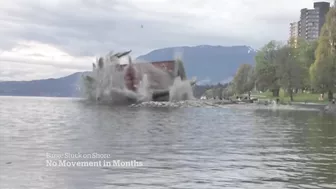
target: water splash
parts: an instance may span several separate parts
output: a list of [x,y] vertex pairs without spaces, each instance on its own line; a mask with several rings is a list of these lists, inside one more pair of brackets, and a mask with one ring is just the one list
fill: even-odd
[[142,101],[150,101],[151,99],[151,95],[149,91],[149,83],[147,74],[144,74],[142,80],[141,79],[140,84],[138,90],[139,95],[143,96],[141,97],[143,98],[139,100]]
[[187,80],[183,81],[182,81],[180,77],[176,77],[172,86],[170,89],[169,94],[170,92],[170,101],[182,101],[195,99],[194,98],[192,90],[192,86],[190,85],[190,81]]
[[[193,99],[192,89],[190,81],[184,80],[182,81],[180,77],[176,77],[170,73],[156,67],[149,63],[137,63],[133,64],[131,58],[129,57],[129,65],[120,65],[120,53],[113,54],[112,52],[103,57],[97,59],[93,66],[92,71],[83,75],[80,89],[84,98],[106,104],[124,104],[146,102],[153,100],[153,94],[157,94],[159,90],[161,94],[169,94],[169,100],[173,101],[188,100]],[[135,69],[134,74],[132,71],[132,78],[134,77],[137,82],[126,83],[125,78],[129,73],[126,71],[130,69]],[[130,90],[130,86],[134,86],[135,90]]]

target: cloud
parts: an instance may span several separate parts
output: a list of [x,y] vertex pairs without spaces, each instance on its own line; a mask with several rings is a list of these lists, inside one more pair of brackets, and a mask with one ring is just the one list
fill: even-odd
[[63,76],[67,74],[71,74],[78,71],[83,71],[91,69],[91,64],[87,64],[93,61],[92,57],[74,57],[54,47],[49,45],[32,42],[21,42],[14,48],[9,51],[2,51],[0,58],[0,80],[26,80],[27,78],[32,79],[55,77]]
[[[258,48],[271,39],[286,40],[289,32],[289,23],[299,19],[300,9],[306,7],[310,8],[314,5],[312,0],[284,0],[280,1],[258,0],[210,0],[206,1],[196,0],[186,0],[182,1],[172,0],[50,0],[46,1],[30,0],[2,1],[0,9],[0,34],[3,38],[0,42],[0,69],[5,69],[5,64],[20,65],[20,67],[38,66],[36,70],[29,71],[29,76],[21,73],[22,79],[36,79],[42,77],[49,77],[46,75],[52,72],[56,77],[66,73],[61,70],[68,69],[80,70],[91,67],[91,62],[95,56],[104,54],[111,50],[121,51],[132,49],[132,55],[136,56],[157,48],[173,46],[198,45],[204,44],[217,45],[248,45]],[[56,59],[52,53],[41,53],[41,49],[47,46],[55,52],[65,55]],[[14,51],[19,48],[34,49],[28,54],[22,54],[22,51]],[[11,69],[13,74],[17,76],[18,69]],[[0,72],[0,80],[6,76]],[[7,79],[11,77],[6,75]]]

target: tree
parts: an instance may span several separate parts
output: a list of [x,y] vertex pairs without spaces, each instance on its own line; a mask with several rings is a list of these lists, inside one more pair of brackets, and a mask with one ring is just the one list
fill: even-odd
[[236,93],[241,94],[248,92],[253,88],[254,84],[254,75],[253,68],[251,65],[247,64],[242,64],[239,68],[235,76],[233,81],[234,83]]
[[213,98],[214,97],[213,94],[214,96],[213,89],[211,88],[207,90],[206,90],[204,94],[207,98]]
[[276,71],[275,55],[277,50],[280,48],[280,44],[275,41],[271,41],[263,47],[260,51],[258,51],[255,57],[256,65],[255,71],[256,75],[256,81],[257,87],[258,89],[263,91],[267,90],[267,89],[272,91],[273,92],[273,96],[279,96],[279,92],[280,88],[279,79],[277,76]]
[[317,63],[313,65],[312,64],[311,71],[312,85],[319,91],[323,93],[328,92],[328,99],[331,100],[333,99],[333,91],[335,91],[336,87],[336,56],[331,55],[325,58],[324,58]]
[[313,48],[313,44],[307,43],[304,40],[298,39],[294,46],[291,41],[286,45],[282,45],[279,43],[272,41],[267,44],[256,56],[256,77],[257,85],[258,89],[264,90],[267,89],[272,91],[274,96],[278,97],[279,93],[280,87],[284,88],[289,94],[293,101],[293,90],[300,88],[305,85],[309,85],[308,79],[309,79],[308,73],[308,68],[312,61],[313,57],[308,53],[314,54],[312,50]]
[[308,41],[304,39],[300,38],[299,37],[296,48],[294,49],[295,51],[296,61],[298,61],[301,65],[302,69],[301,76],[301,85],[303,89],[306,89],[311,88],[311,83],[310,79],[309,70],[311,66],[315,61],[315,53],[318,43],[318,41],[316,40],[312,41]]
[[333,93],[336,89],[336,83],[334,78],[336,77],[336,67],[335,63],[336,49],[336,8],[335,6],[331,8],[327,14],[325,23],[322,28],[320,36],[318,41],[318,45],[315,53],[316,59],[313,65],[311,66],[310,71],[311,80],[314,87],[315,88],[322,92],[328,92],[328,98],[330,102],[333,98]]
[[248,93],[249,100],[250,98],[251,100],[250,95],[251,97],[251,91],[255,88],[256,84],[256,74],[254,66],[253,68],[252,66],[248,73],[247,77],[247,81],[245,85],[245,89]]
[[303,68],[302,64],[300,64],[295,53],[296,49],[297,48],[286,45],[276,51],[276,55],[275,60],[277,67],[276,65],[276,70],[277,78],[279,78],[279,82],[281,87],[284,89],[286,89],[290,96],[291,101],[293,101],[293,90],[301,87],[302,73]]
[[227,99],[228,98],[234,95],[234,86],[231,82],[227,87],[223,89],[223,97]]

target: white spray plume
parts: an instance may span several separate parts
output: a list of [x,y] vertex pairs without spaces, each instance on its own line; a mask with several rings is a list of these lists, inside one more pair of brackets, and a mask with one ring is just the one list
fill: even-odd
[[[128,57],[129,65],[120,65],[120,56],[126,57],[129,52],[121,55],[123,53],[117,53],[110,52],[106,56],[98,58],[97,59],[93,66],[92,72],[83,75],[81,90],[85,98],[103,103],[120,104],[129,103],[130,100],[137,102],[150,101],[152,100],[152,95],[155,91],[162,90],[169,92],[169,100],[174,101],[193,99],[192,90],[189,80],[182,81],[180,77],[175,78],[167,72],[147,63],[134,63],[129,55]],[[124,78],[125,72],[130,65],[135,69],[136,76],[140,82],[136,92],[127,89]]]

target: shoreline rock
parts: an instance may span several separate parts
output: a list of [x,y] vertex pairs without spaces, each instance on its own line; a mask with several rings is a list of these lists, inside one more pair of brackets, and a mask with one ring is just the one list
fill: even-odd
[[335,104],[329,103],[331,104],[326,105],[324,109],[324,112],[329,113],[336,114],[336,104]]

